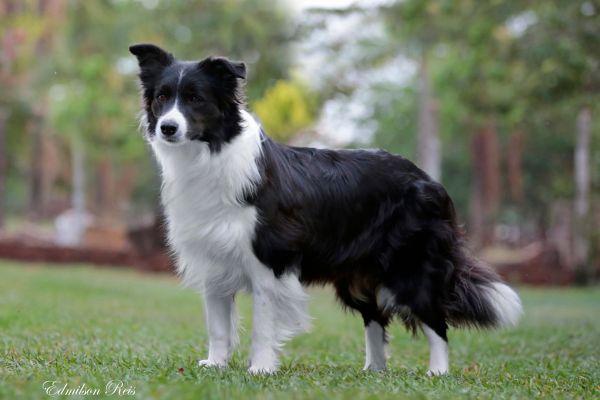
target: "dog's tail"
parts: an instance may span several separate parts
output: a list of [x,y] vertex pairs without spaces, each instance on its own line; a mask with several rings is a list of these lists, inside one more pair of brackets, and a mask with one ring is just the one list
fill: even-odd
[[458,258],[454,263],[455,267],[444,306],[448,322],[452,325],[485,328],[515,326],[523,313],[521,301],[517,293],[502,281],[495,272],[474,257],[467,253],[465,249],[459,246]]
[[471,255],[465,243],[462,231],[456,222],[456,212],[452,201],[441,185],[433,183],[421,186],[419,208],[415,211],[416,215],[422,214],[426,216],[437,215],[439,221],[432,230],[432,241],[429,245],[429,253],[434,260],[433,264],[444,270],[443,289],[444,295],[442,301],[446,321],[451,325],[489,328],[515,325],[523,313],[521,301],[516,292],[503,282],[501,278],[490,267]]

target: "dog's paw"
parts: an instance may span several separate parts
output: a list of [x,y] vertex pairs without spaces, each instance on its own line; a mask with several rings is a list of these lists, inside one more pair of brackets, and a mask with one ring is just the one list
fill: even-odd
[[385,364],[381,365],[379,365],[375,363],[371,363],[371,364],[366,365],[363,367],[363,371],[384,371],[386,370],[386,366]]
[[433,370],[431,369],[427,371],[427,376],[429,377],[446,375],[448,372],[448,370],[446,369],[435,369]]
[[198,367],[202,367],[223,368],[227,366],[227,362],[208,359],[204,359],[206,360],[198,360]]
[[252,365],[248,368],[248,372],[253,375],[270,375],[276,373],[278,369],[277,368],[276,366],[262,366]]
[[269,348],[267,349],[260,349],[263,351],[255,351],[252,356],[250,360],[248,371],[250,374],[257,375],[268,375],[277,372],[279,363],[278,362],[278,357],[277,352]]

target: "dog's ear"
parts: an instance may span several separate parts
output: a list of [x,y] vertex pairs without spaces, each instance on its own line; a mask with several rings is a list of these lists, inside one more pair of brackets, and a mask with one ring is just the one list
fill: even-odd
[[246,66],[243,62],[233,61],[223,57],[209,57],[199,62],[199,68],[216,77],[224,80],[237,79],[246,79]]
[[147,84],[151,80],[157,77],[162,70],[174,62],[174,58],[172,54],[167,52],[156,45],[150,44],[136,44],[129,47],[130,52],[137,57],[140,68],[141,69],[140,78],[143,84]]
[[161,66],[165,67],[171,64],[174,60],[173,54],[169,53],[157,46],[152,44],[136,44],[129,47],[130,52],[137,57],[140,68],[146,68],[154,66]]

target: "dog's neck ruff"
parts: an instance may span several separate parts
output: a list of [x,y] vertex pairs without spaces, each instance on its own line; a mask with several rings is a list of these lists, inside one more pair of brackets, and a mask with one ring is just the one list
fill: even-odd
[[168,228],[168,240],[177,260],[177,269],[182,278],[184,285],[208,292],[234,293],[247,286],[247,274],[239,265],[253,265],[257,262],[252,251],[252,243],[258,214],[255,208],[244,203],[244,196],[253,191],[260,182],[260,174],[258,164],[261,153],[261,129],[257,122],[245,111],[241,111],[241,132],[217,152],[211,152],[207,144],[199,141],[190,141],[174,146],[155,138],[150,142],[162,169],[162,200]]
[[168,212],[169,204],[185,192],[194,191],[196,196],[195,200],[200,204],[209,200],[220,201],[230,204],[239,204],[245,193],[252,192],[260,180],[258,162],[261,152],[261,127],[247,111],[241,109],[241,132],[228,143],[224,144],[218,152],[211,152],[207,144],[200,141],[191,141],[178,145],[173,145],[163,142],[156,138],[150,141],[152,148],[160,165],[162,173],[162,201]]

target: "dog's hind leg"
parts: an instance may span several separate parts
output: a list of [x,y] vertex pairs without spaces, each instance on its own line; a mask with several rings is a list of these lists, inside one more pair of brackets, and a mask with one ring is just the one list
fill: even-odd
[[439,375],[446,374],[449,368],[448,347],[446,332],[446,327],[435,329],[424,323],[422,323],[422,329],[428,341],[429,345],[430,355],[428,375]]
[[432,301],[422,301],[415,306],[411,310],[421,323],[421,328],[427,339],[430,353],[428,374],[429,376],[446,374],[449,368],[448,351],[448,343],[447,332],[448,326],[444,317],[440,305]]
[[374,320],[372,320],[365,324],[365,338],[366,354],[364,370],[373,370],[377,371],[386,369],[386,356],[385,352],[386,338],[385,326]]
[[386,344],[387,340],[386,329],[389,319],[382,311],[378,305],[375,296],[371,293],[362,293],[356,290],[353,290],[354,286],[346,281],[338,281],[335,286],[338,297],[346,306],[351,308],[360,312],[363,318],[365,329],[365,359],[364,370],[371,370],[378,371],[386,369]]

